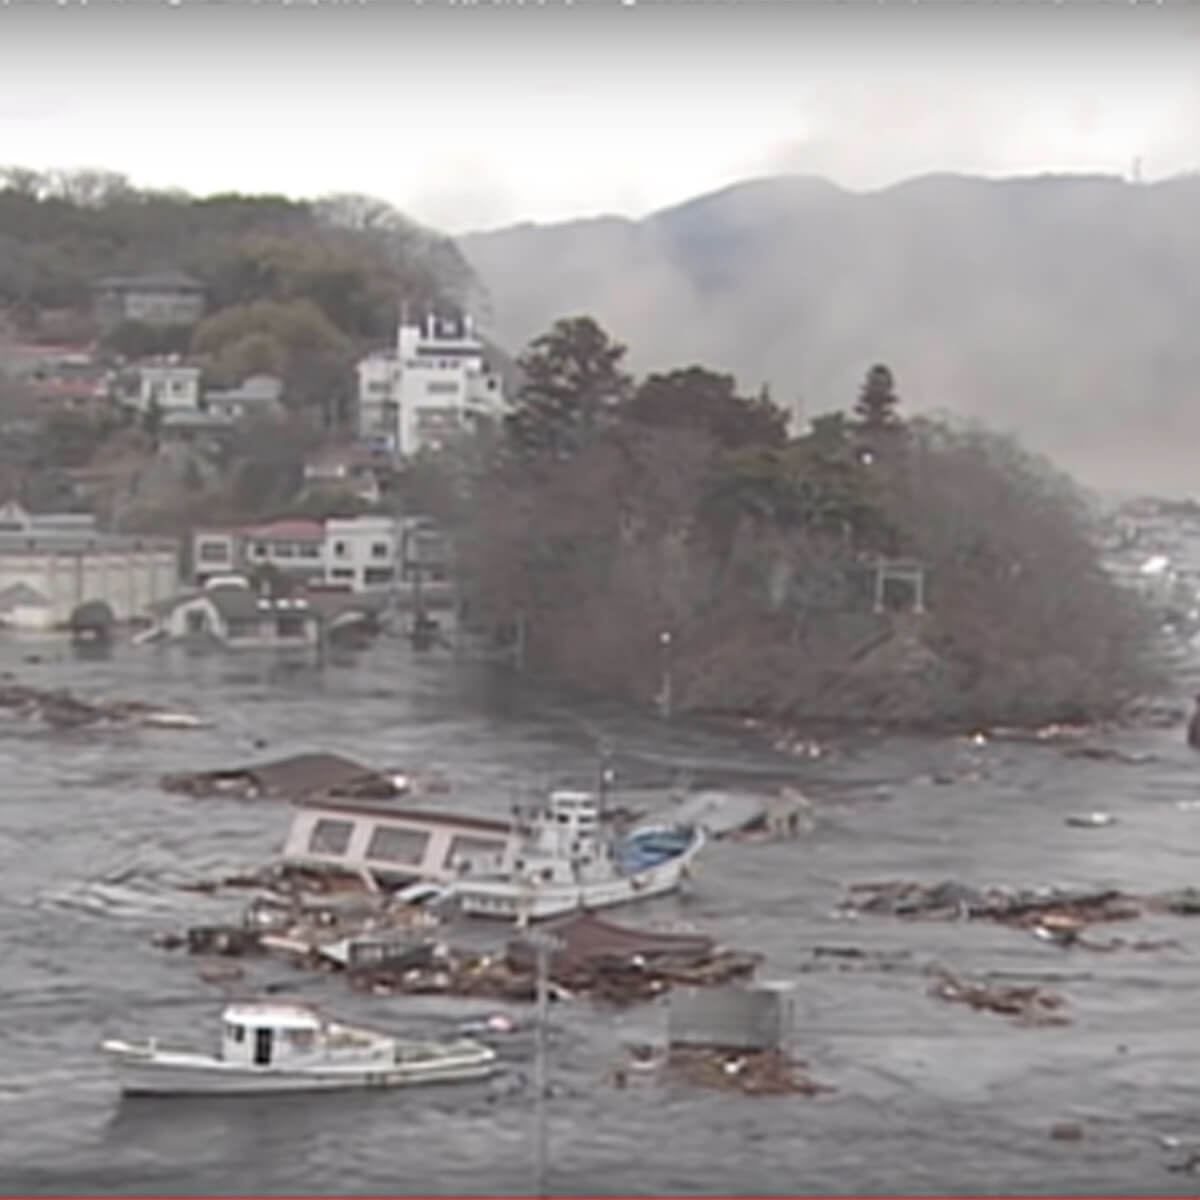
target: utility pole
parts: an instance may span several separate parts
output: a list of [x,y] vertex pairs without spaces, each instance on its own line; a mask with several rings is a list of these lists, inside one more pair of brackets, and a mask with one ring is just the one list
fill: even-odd
[[548,1023],[549,979],[549,955],[561,945],[559,939],[550,934],[533,932],[526,934],[524,940],[535,951],[536,971],[536,1000],[534,1074],[535,1103],[534,1110],[535,1161],[534,1165],[535,1179],[533,1194],[539,1197],[545,1196],[548,1154],[548,1133],[546,1103],[547,1081],[547,1061],[546,1036]]

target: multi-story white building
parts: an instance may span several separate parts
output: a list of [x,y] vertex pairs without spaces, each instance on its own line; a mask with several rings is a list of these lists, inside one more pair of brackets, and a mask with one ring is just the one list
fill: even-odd
[[358,363],[358,434],[362,440],[377,443],[400,455],[409,456],[424,448],[438,448],[481,419],[496,419],[504,413],[503,382],[487,361],[485,345],[474,336],[470,316],[429,314],[420,323],[400,322],[395,349],[375,353]]

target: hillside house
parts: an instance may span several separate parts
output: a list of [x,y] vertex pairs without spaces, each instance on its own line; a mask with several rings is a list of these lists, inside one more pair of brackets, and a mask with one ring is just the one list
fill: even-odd
[[227,389],[208,389],[203,396],[203,404],[207,411],[234,421],[246,419],[273,419],[283,415],[284,382],[277,377],[267,374],[257,374],[248,377],[236,387]]
[[505,412],[504,388],[499,374],[492,369],[484,344],[474,336],[471,318],[465,314],[429,312],[420,322],[400,321],[395,348],[374,353],[358,363],[357,434],[362,441],[385,446],[393,453],[409,457],[423,448],[438,449],[482,420],[497,419]]
[[184,363],[176,357],[144,361],[124,370],[121,377],[120,396],[122,403],[143,415],[156,405],[164,414],[178,412],[195,412],[200,408],[201,392],[201,368]]
[[307,458],[304,467],[304,476],[307,486],[312,490],[342,491],[351,494],[369,504],[378,504],[382,494],[377,467],[380,457],[361,445],[325,447],[316,451]]
[[93,286],[95,318],[105,332],[127,322],[134,322],[156,326],[187,326],[199,321],[206,312],[205,289],[199,281],[183,273],[167,272],[131,277],[111,277],[99,280]]

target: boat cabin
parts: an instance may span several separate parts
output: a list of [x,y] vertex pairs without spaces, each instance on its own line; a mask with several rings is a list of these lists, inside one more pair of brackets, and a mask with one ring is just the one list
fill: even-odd
[[607,874],[612,856],[611,844],[602,834],[600,804],[594,792],[558,790],[551,793],[546,801],[530,809],[517,809],[517,826],[522,836],[521,852],[514,862],[515,873],[535,883],[578,882],[599,871]]
[[521,838],[510,822],[464,815],[324,800],[299,805],[283,849],[283,861],[298,865],[319,866],[367,874],[391,884],[402,884],[423,881],[446,884],[470,874],[492,874],[510,872],[519,850]]
[[222,1019],[221,1059],[225,1062],[242,1066],[262,1067],[299,1065],[315,1058],[326,1060],[339,1051],[351,1053],[356,1060],[366,1057],[386,1061],[393,1055],[389,1039],[323,1022],[315,1012],[302,1006],[268,1002],[230,1005],[224,1012]]

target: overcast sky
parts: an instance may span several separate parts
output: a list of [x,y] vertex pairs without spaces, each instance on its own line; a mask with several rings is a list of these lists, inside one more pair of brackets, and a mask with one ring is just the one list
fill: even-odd
[[575,0],[477,0],[269,2],[0,0],[0,161],[37,167],[101,165],[125,172],[138,184],[196,191],[368,192],[447,232],[608,213],[636,216],[747,177],[787,171],[822,174],[849,188],[873,188],[932,170],[1002,174],[1060,170],[1129,174],[1137,158],[1147,180],[1200,168],[1200,5],[1069,1],[1016,4],[981,0],[859,3]]

